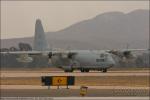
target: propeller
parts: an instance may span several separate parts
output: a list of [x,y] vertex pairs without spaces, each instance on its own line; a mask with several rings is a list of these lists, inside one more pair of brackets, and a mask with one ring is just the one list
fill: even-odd
[[126,50],[128,51],[122,51],[112,50],[108,52],[111,53],[123,59],[125,58],[126,59],[132,59],[133,57],[132,53],[131,52],[131,51]]
[[131,52],[132,51],[124,51],[123,54],[125,58],[129,59],[133,58],[133,56]]
[[72,52],[68,53],[68,59],[73,59],[74,55],[76,55],[76,53],[70,53]]
[[53,55],[52,52],[49,52],[48,54],[48,58],[51,59]]

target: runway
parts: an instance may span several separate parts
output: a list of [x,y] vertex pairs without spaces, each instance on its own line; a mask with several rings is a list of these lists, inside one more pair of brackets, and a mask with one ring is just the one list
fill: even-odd
[[[2,89],[1,92],[1,96],[4,97],[81,97],[80,93],[80,89]],[[88,89],[87,92],[86,97],[134,97],[132,96],[137,97],[148,97],[149,95],[149,90],[147,89]],[[71,98],[70,100],[72,100]]]
[[150,75],[149,71],[124,71],[126,72],[122,71],[110,71],[106,73],[98,72],[94,72],[84,73],[78,72],[66,73],[62,71],[58,71],[44,72],[27,71],[26,71],[1,71],[1,77],[34,77],[49,76],[150,76]]
[[18,100],[22,99],[25,100],[149,100],[149,97],[1,97],[1,100],[11,100],[9,99]]
[[[46,86],[32,85],[0,85],[0,88],[3,89],[48,89],[48,87]],[[90,89],[140,89],[138,90],[142,89],[149,90],[150,88],[148,87],[138,87],[124,86],[87,86],[89,90]],[[81,86],[69,86],[70,89],[80,89]],[[51,89],[56,89],[59,87],[55,86],[50,86]],[[67,86],[61,86],[58,88],[63,89],[67,88],[65,87]]]
[[[1,96],[4,97],[33,97],[64,97],[62,98],[53,98],[52,100],[81,100],[148,100],[147,98],[143,98],[149,96],[150,91],[148,81],[150,74],[148,70],[144,71],[143,70],[141,71],[109,71],[106,73],[104,73],[96,71],[92,71],[89,73],[82,73],[78,71],[76,71],[72,73],[66,73],[62,71],[1,71],[1,78],[2,84],[0,85],[1,91]],[[66,89],[66,86],[60,86],[60,89],[57,89],[57,86],[51,86],[49,90],[47,86],[43,86],[42,87],[40,77],[43,76],[76,76],[75,85],[76,86],[69,86],[70,89]],[[80,97],[80,85],[84,85],[88,87],[88,91],[86,96],[91,98],[77,98],[75,97]],[[112,99],[108,98],[98,98],[100,97],[113,97]],[[117,97],[128,97],[125,99],[119,98],[117,99]],[[135,98],[137,96],[144,97],[139,99]],[[127,98],[134,96],[135,96],[134,98]],[[28,99],[31,100],[33,99]]]
[[72,97],[64,98],[66,97],[62,97],[58,98],[53,98],[53,100],[149,100],[149,97]]

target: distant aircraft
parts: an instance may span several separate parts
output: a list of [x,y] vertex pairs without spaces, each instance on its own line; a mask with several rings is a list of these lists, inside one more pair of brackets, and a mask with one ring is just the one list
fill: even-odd
[[104,72],[107,72],[107,69],[112,67],[115,65],[115,61],[113,58],[113,56],[118,56],[121,58],[125,58],[127,59],[132,57],[131,51],[146,50],[144,49],[134,49],[116,50],[50,50],[48,44],[46,40],[45,33],[41,22],[38,18],[36,21],[35,27],[35,31],[34,46],[33,51],[25,51],[7,52],[2,52],[0,53],[11,54],[17,54],[21,57],[16,59],[20,62],[31,62],[35,59],[33,59],[28,55],[44,55],[48,56],[50,63],[55,67],[61,68],[66,72],[72,72],[75,70],[79,70],[82,72],[88,72],[91,70],[96,70]]

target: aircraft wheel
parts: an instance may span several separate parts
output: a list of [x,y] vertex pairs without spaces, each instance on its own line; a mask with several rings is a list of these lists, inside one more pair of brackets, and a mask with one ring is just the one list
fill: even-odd
[[73,72],[73,69],[69,70],[63,70],[66,72]]
[[64,70],[64,72],[68,72],[68,70]]
[[85,69],[85,72],[89,72],[89,69]]
[[105,69],[102,70],[103,73],[106,73],[107,71],[106,67]]
[[73,72],[75,70],[71,69],[70,72]]
[[85,71],[83,68],[79,70],[82,72],[86,72]]

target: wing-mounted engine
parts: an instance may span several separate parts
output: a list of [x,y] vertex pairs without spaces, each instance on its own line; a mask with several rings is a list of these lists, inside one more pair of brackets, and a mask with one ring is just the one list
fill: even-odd
[[116,50],[110,50],[109,53],[110,53],[121,58],[123,57],[123,54],[120,52]]
[[49,52],[48,56],[49,58],[49,63],[50,61],[53,65],[58,66],[63,66],[61,65],[66,66],[70,66],[72,64],[74,57],[76,54],[77,53],[71,52],[66,52],[68,51],[62,52],[59,51],[55,52]]
[[108,52],[112,54],[114,59],[116,63],[116,66],[123,66],[121,65],[126,66],[130,66],[135,64],[136,57],[132,54],[132,51],[126,50],[121,50],[123,51],[119,50],[112,50]]
[[21,54],[21,56],[20,54],[18,58],[15,59],[19,62],[26,63],[29,63],[33,61],[33,60],[34,59],[27,54]]
[[132,53],[130,53],[132,52],[128,50],[124,51],[112,50],[110,51],[109,52],[109,53],[113,53],[112,54],[117,56],[123,60],[129,60],[134,59],[134,57]]
[[73,52],[69,52],[67,57],[69,58],[67,59],[74,59],[74,58],[77,53]]
[[125,51],[124,50],[123,55],[126,59],[133,59],[134,57],[132,53],[130,52],[132,51]]

